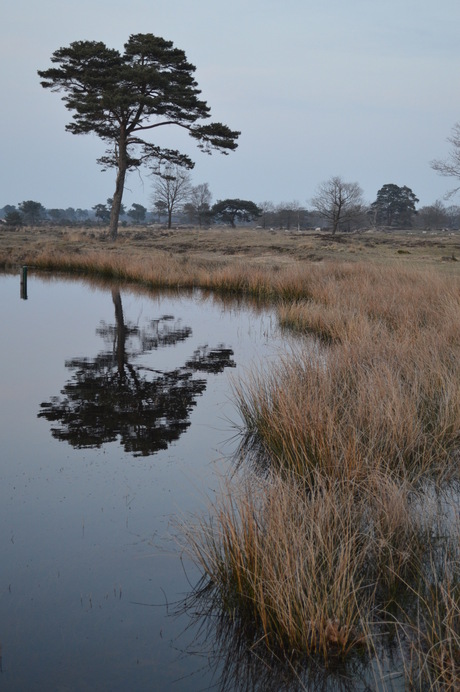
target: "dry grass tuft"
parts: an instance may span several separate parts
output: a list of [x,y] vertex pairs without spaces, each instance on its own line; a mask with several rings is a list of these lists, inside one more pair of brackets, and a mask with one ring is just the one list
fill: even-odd
[[407,482],[402,484],[376,472],[364,482],[352,484],[332,480],[316,472],[312,485],[307,490],[302,479],[292,475],[282,477],[276,472],[263,481],[252,478],[241,486],[227,484],[214,505],[208,519],[201,518],[196,525],[185,524],[186,546],[207,576],[211,589],[219,594],[220,606],[229,617],[245,630],[248,622],[253,623],[249,646],[262,646],[277,654],[281,651],[320,658],[327,664],[347,656],[355,648],[373,651],[372,635],[376,619],[393,600],[397,586],[415,574],[425,551],[428,526],[412,512],[413,490]]
[[307,496],[292,479],[288,481],[274,476],[264,488],[238,490],[227,487],[214,508],[212,520],[200,523],[198,530],[188,533],[189,546],[221,596],[222,606],[230,616],[241,620],[248,619],[256,624],[256,635],[273,651],[287,649],[325,657],[346,655],[349,649],[365,641],[359,603],[362,599],[360,565],[355,560],[364,538],[353,530],[355,509],[352,501],[343,497],[337,503],[338,488],[319,485]]

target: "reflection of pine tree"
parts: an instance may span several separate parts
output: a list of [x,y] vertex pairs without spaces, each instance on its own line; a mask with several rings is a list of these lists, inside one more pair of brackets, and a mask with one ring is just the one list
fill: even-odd
[[139,455],[147,455],[163,449],[179,437],[190,424],[189,416],[197,397],[206,389],[206,380],[193,378],[193,372],[215,373],[222,372],[225,367],[234,367],[231,350],[223,348],[210,349],[203,347],[197,350],[190,361],[172,371],[162,372],[133,362],[141,354],[186,340],[193,331],[167,315],[152,321],[144,329],[125,323],[120,292],[115,289],[112,293],[115,310],[115,325],[104,325],[96,331],[111,347],[93,359],[77,358],[66,362],[66,366],[74,374],[61,392],[62,397],[52,397],[49,402],[42,403],[38,416],[59,424],[52,428],[52,434],[56,439],[68,441],[74,447],[98,447],[119,438],[126,451]]
[[218,373],[222,371],[228,365],[234,366],[234,363],[230,359],[234,352],[230,349],[226,349],[223,345],[219,345],[216,349],[210,349],[206,346],[201,347],[195,351],[191,359],[184,365],[191,370],[199,372]]

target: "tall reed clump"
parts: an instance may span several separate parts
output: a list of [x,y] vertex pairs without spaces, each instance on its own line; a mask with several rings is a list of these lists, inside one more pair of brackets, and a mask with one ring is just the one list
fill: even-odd
[[289,656],[313,656],[328,664],[346,657],[352,650],[373,651],[372,632],[386,607],[393,599],[398,579],[411,579],[426,548],[429,525],[410,512],[412,489],[376,472],[364,482],[351,484],[315,473],[314,482],[307,490],[302,479],[292,474],[282,476],[271,472],[263,481],[252,478],[243,485],[228,484],[212,508],[210,517],[186,528],[187,548],[208,578],[211,591],[218,592],[220,608],[243,630],[249,631],[248,646],[262,647],[278,654],[282,651]]
[[360,603],[369,596],[361,593],[362,579],[360,565],[355,558],[360,553],[364,537],[353,530],[355,510],[351,499],[338,501],[339,487],[326,488],[323,484],[307,495],[293,482],[273,476],[264,488],[239,490],[227,488],[214,508],[212,520],[208,524],[202,521],[198,529],[189,533],[189,542],[204,571],[220,592],[221,604],[229,616],[242,623],[246,620],[254,624],[254,641],[261,641],[273,651],[286,650],[329,656],[332,649],[336,655],[343,655],[358,642],[365,641]]
[[180,259],[171,257],[165,253],[154,251],[144,255],[132,256],[124,254],[122,250],[110,253],[106,253],[93,251],[79,252],[78,247],[74,253],[62,252],[58,250],[46,251],[37,254],[33,259],[33,267],[37,269],[50,270],[58,270],[82,275],[127,281],[154,287],[179,287],[188,288],[194,285],[197,275],[197,270],[196,266],[186,267]]

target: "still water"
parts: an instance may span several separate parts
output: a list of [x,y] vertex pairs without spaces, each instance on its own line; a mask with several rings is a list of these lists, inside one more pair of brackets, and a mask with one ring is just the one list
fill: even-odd
[[175,517],[203,511],[231,464],[231,457],[237,447],[238,413],[232,400],[231,378],[243,377],[252,363],[276,361],[283,342],[272,313],[205,298],[198,292],[188,295],[140,293],[120,285],[93,285],[76,280],[29,275],[26,300],[20,297],[19,276],[0,275],[0,552],[0,600],[1,690],[124,690],[202,690],[218,684],[219,668],[209,664],[206,652],[193,650],[195,632],[186,615],[173,616],[174,608],[201,576],[177,545],[172,522]]

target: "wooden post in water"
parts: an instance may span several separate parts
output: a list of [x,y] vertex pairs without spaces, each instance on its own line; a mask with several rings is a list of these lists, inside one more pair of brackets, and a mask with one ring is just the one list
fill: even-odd
[[20,295],[21,299],[26,300],[27,300],[27,267],[26,265],[21,268],[20,279]]

